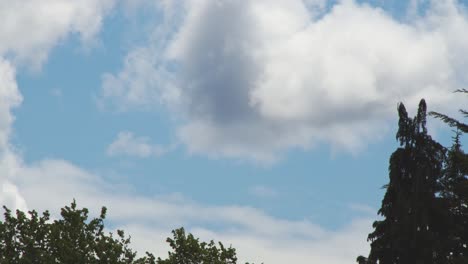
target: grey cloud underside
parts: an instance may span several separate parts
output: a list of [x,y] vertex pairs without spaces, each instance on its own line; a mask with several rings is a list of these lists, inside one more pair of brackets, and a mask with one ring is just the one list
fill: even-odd
[[[254,18],[245,11],[246,7],[243,2],[234,2],[221,6],[209,5],[199,16],[203,19],[190,26],[185,30],[197,33],[182,32],[182,34],[194,34],[181,57],[177,57],[176,62],[180,64],[180,69],[177,75],[182,78],[178,85],[183,91],[186,103],[184,112],[192,118],[202,118],[221,125],[221,126],[244,125],[248,128],[254,123],[262,123],[267,127],[277,130],[275,126],[294,126],[294,122],[307,122],[316,126],[327,126],[330,122],[343,123],[380,116],[380,102],[376,101],[357,104],[351,108],[347,105],[335,105],[333,114],[327,111],[320,111],[302,120],[264,120],[256,106],[251,103],[251,92],[261,80],[264,66],[252,51],[258,41],[255,30],[249,30],[256,22]],[[310,98],[311,103],[321,105],[327,94],[316,94],[315,98]],[[295,68],[291,68],[292,73]]]
[[193,116],[206,118],[221,123],[248,119],[255,115],[255,111],[249,105],[249,92],[255,81],[255,77],[259,74],[259,67],[249,52],[249,42],[253,41],[253,36],[246,36],[246,30],[252,23],[252,19],[244,11],[244,2],[233,2],[222,6],[206,4],[206,8],[198,14],[199,18],[196,22],[188,26],[182,34],[191,35],[190,41],[178,57],[177,61],[181,66],[180,76],[182,79],[179,85],[183,90],[185,98],[188,104],[186,112]]

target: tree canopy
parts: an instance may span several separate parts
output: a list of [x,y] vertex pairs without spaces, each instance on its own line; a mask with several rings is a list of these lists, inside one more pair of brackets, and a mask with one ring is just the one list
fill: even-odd
[[167,259],[156,258],[153,254],[147,252],[144,257],[137,257],[137,252],[130,248],[131,240],[125,234],[123,230],[117,230],[115,234],[106,231],[104,225],[107,209],[102,207],[100,216],[90,219],[88,208],[78,208],[74,200],[70,206],[66,206],[61,209],[60,219],[52,221],[47,210],[40,215],[34,210],[26,213],[18,209],[15,214],[4,206],[4,220],[0,222],[0,264],[40,264],[47,263],[66,264],[70,263],[107,264],[237,264],[236,250],[231,247],[226,247],[220,242],[202,242],[191,234],[187,234],[183,228],[172,230],[173,237],[166,239],[173,251],[169,252]]
[[164,260],[158,258],[158,264],[170,264],[189,263],[232,264],[237,263],[236,250],[231,247],[227,248],[219,241],[217,246],[214,241],[210,241],[209,243],[201,242],[191,234],[186,235],[184,228],[182,228],[172,231],[174,238],[168,238],[167,241],[174,252],[169,252],[168,258]]

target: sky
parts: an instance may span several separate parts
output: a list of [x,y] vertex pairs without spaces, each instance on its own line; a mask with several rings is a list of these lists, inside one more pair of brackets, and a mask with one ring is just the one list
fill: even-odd
[[[0,0],[0,181],[0,204],[24,210],[49,210],[57,216],[60,208],[73,200],[97,215],[101,206],[108,206],[108,231],[123,228],[132,238],[133,247],[142,253],[148,251],[164,257],[168,250],[165,240],[171,230],[183,226],[203,240],[215,239],[236,247],[240,260],[270,263],[317,263],[338,264],[353,263],[358,255],[368,253],[367,235],[372,229],[388,178],[388,159],[396,148],[397,104],[402,101],[413,116],[420,98],[426,99],[429,109],[457,116],[457,110],[465,106],[467,98],[452,91],[468,86],[468,2],[455,0],[369,1],[285,0],[24,0],[20,1]],[[450,145],[451,130],[431,117],[428,123],[431,135],[445,145]]]

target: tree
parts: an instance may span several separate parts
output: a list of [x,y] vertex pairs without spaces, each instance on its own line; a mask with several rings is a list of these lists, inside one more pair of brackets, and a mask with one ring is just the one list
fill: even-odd
[[0,263],[16,263],[20,264],[33,263],[73,263],[126,264],[155,264],[155,257],[147,252],[147,257],[136,258],[136,253],[129,248],[130,238],[126,238],[122,230],[118,230],[116,238],[112,233],[106,234],[104,230],[104,221],[106,214],[106,207],[102,208],[100,216],[88,221],[88,208],[77,209],[75,201],[61,209],[61,219],[50,222],[49,211],[44,212],[40,217],[35,210],[28,212],[28,216],[20,210],[16,210],[16,216],[12,215],[12,211],[5,207],[4,221],[0,223]]
[[445,148],[435,141],[428,135],[426,125],[426,102],[421,99],[417,114],[414,118],[409,118],[406,109],[401,102],[398,107],[399,119],[399,127],[396,137],[400,144],[399,148],[391,155],[389,167],[389,182],[385,187],[386,193],[383,199],[381,208],[378,212],[384,219],[373,223],[374,231],[367,237],[371,244],[371,250],[368,258],[360,257],[356,260],[362,264],[366,263],[375,264],[412,264],[435,263],[443,256],[439,242],[443,232],[440,228],[443,217],[443,207],[436,194],[439,190],[439,180],[442,174],[442,168],[445,155]]
[[172,249],[167,259],[155,258],[153,254],[147,252],[146,256],[137,258],[137,253],[130,248],[130,237],[126,237],[123,230],[117,230],[116,235],[105,232],[104,222],[106,215],[107,209],[102,206],[100,217],[89,219],[89,212],[87,208],[78,209],[75,201],[61,209],[61,219],[51,221],[49,212],[45,211],[41,216],[34,210],[26,214],[18,209],[15,214],[5,206],[4,221],[0,221],[0,264],[40,264],[44,263],[57,264],[79,263],[94,264],[237,264],[236,250],[231,246],[227,248],[220,242],[201,242],[191,234],[186,234],[183,228],[172,231],[174,237],[166,239]]
[[202,264],[233,264],[237,263],[236,250],[231,247],[227,248],[219,241],[217,246],[214,241],[210,241],[209,243],[201,242],[191,234],[186,235],[185,230],[182,228],[172,231],[174,238],[168,238],[167,241],[174,252],[169,252],[169,257],[165,260],[158,258],[158,264],[189,264],[193,263]]
[[[451,127],[458,128],[456,129],[464,133],[468,133],[468,124],[466,124],[454,118],[444,114],[437,112],[431,111],[429,114],[441,120],[447,124]],[[468,111],[466,110],[460,109],[459,112],[463,114],[466,117],[468,117]],[[460,89],[462,90],[457,90],[454,92],[463,93],[468,93],[468,90],[464,89]]]
[[447,209],[447,235],[445,242],[447,255],[447,263],[468,263],[468,250],[467,246],[468,240],[468,230],[465,229],[468,225],[468,180],[466,176],[468,175],[468,157],[461,148],[460,138],[461,134],[460,131],[456,131],[453,144],[449,150],[443,176],[440,181],[442,187],[441,196]]
[[[468,155],[462,150],[462,146],[460,142],[461,133],[468,133],[468,124],[462,122],[447,115],[436,112],[430,112],[431,115],[443,121],[451,127],[456,128],[456,133],[453,144],[448,153],[443,179],[441,180],[442,188],[441,196],[444,198],[449,211],[449,220],[448,237],[446,242],[448,249],[448,253],[447,263],[468,263],[468,228],[467,230],[468,223]],[[458,110],[466,117],[468,117],[468,111],[462,109]],[[468,90],[462,89],[455,92],[468,93]]]

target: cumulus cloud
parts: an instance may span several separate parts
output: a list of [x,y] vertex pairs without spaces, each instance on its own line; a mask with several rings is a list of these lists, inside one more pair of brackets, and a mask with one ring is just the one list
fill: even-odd
[[[365,254],[370,248],[365,238],[371,227],[371,221],[365,218],[356,218],[343,228],[335,230],[328,230],[308,220],[288,220],[271,216],[256,208],[235,205],[215,206],[197,203],[180,196],[144,196],[134,193],[132,186],[116,182],[110,182],[97,175],[62,160],[45,160],[28,166],[22,165],[18,167],[18,176],[14,181],[31,207],[39,210],[52,209],[52,214],[57,214],[59,208],[70,202],[71,197],[75,197],[79,205],[88,208],[97,215],[102,204],[109,208],[109,220],[112,224],[112,228],[124,228],[132,237],[133,243],[140,252],[151,251],[163,256],[168,249],[164,242],[171,229],[184,226],[205,240],[215,239],[223,241],[227,245],[231,244],[238,249],[240,260],[270,263],[326,263],[339,264],[350,263],[360,254]],[[54,188],[54,192],[49,192],[50,188]]]
[[35,67],[39,66],[45,60],[50,49],[56,45],[71,33],[77,33],[84,42],[89,42],[100,29],[105,14],[114,5],[114,0],[84,0],[80,1],[52,0],[39,1],[33,0],[16,1],[0,0],[0,17],[2,17],[2,24],[0,27],[0,54],[11,54],[16,60],[31,62]]
[[167,29],[164,44],[151,37],[146,48],[151,51],[144,56],[145,60],[133,60],[133,52],[128,55],[124,69],[116,74],[105,74],[103,84],[103,98],[131,107],[162,103],[183,120],[177,135],[190,152],[219,157],[247,158],[259,161],[273,162],[285,151],[292,148],[309,148],[318,143],[329,143],[334,150],[343,150],[356,153],[370,141],[377,140],[388,130],[390,120],[395,120],[395,109],[398,102],[403,101],[412,109],[422,97],[427,100],[432,110],[453,111],[450,107],[461,103],[451,92],[466,85],[468,78],[464,72],[468,63],[468,37],[464,33],[468,28],[468,17],[462,5],[455,1],[430,1],[424,12],[420,11],[421,1],[412,1],[408,8],[408,19],[398,19],[380,8],[352,1],[340,1],[327,10],[325,1],[265,1],[187,1],[177,11],[185,16],[172,23],[177,28],[156,26],[158,34]]
[[150,139],[146,137],[137,137],[131,132],[125,131],[123,132],[119,132],[116,139],[108,146],[107,151],[108,156],[118,156],[122,155],[127,156],[134,156],[142,158],[146,158],[152,156],[161,156],[171,149],[158,145],[150,144]]

